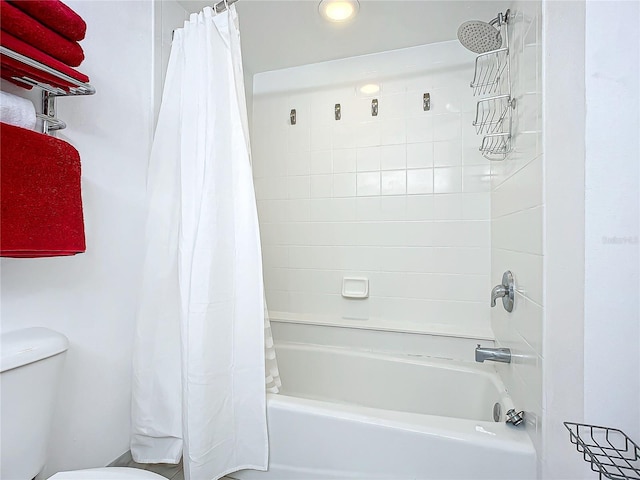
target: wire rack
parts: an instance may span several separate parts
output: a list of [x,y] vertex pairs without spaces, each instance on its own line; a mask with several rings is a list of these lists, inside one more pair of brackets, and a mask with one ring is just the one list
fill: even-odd
[[470,84],[474,96],[486,96],[477,101],[475,119],[473,123],[477,133],[483,136],[479,150],[486,159],[493,160],[505,160],[512,147],[512,111],[517,104],[511,95],[511,86],[509,44],[509,22],[511,18],[510,9],[503,14],[501,12],[490,24],[496,23],[500,30],[505,45],[501,48],[480,54],[476,57],[473,80]]
[[617,429],[586,424],[564,422],[565,427],[569,430],[571,443],[575,445],[578,452],[582,453],[585,461],[589,462],[593,471],[599,473],[599,479],[605,478],[617,480],[640,480],[640,447],[623,432]]
[[493,161],[496,160],[504,160],[509,152],[511,151],[511,137],[510,133],[497,133],[493,134],[489,134],[483,137],[481,145],[479,149],[483,156],[488,159]]
[[494,94],[500,90],[502,79],[508,77],[508,72],[507,68],[509,64],[508,53],[508,48],[502,48],[497,50],[491,51],[477,56],[475,63],[474,76],[470,85],[473,90],[473,96]]
[[509,94],[499,95],[480,100],[477,102],[475,119],[473,124],[478,134],[485,134],[504,133],[506,129],[510,129],[510,122],[504,122],[511,119],[510,111],[513,103]]

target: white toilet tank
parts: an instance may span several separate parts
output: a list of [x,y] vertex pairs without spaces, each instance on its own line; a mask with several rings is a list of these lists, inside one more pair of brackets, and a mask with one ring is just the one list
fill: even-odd
[[56,393],[65,352],[68,347],[68,340],[64,335],[45,328],[34,327],[0,334],[1,361],[0,378],[1,457],[0,462],[0,478],[4,480],[28,480],[33,478],[44,468],[51,425],[53,417]]

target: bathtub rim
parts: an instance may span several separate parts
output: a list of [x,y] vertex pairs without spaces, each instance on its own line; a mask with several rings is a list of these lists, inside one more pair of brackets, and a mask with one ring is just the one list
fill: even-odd
[[495,448],[521,454],[535,454],[535,448],[526,430],[508,425],[504,422],[496,422],[473,420],[433,415],[394,411],[343,403],[336,403],[320,400],[309,399],[280,394],[267,393],[267,416],[270,409],[286,410],[296,413],[328,417],[356,423],[372,424],[380,427],[436,437],[444,437],[456,441],[476,444],[480,442],[485,448]]
[[[411,365],[415,365],[454,371],[483,376],[496,388],[503,409],[502,416],[510,409],[515,409],[515,405],[499,374],[494,365],[478,364],[452,359],[415,355],[404,355],[395,353],[379,352],[361,349],[293,342],[275,342],[276,355],[280,348],[329,353],[350,357],[355,357],[376,359]],[[422,415],[433,417],[483,422],[482,420],[461,419],[461,418],[406,412],[370,407],[345,402],[311,399],[291,395],[286,393],[275,394],[281,396],[304,400],[315,401],[332,405],[345,405],[366,408],[377,411],[405,413],[409,415]],[[486,421],[490,424],[499,423]]]

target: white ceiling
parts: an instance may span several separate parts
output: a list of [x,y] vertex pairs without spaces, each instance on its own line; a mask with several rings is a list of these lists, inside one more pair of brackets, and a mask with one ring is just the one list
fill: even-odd
[[[236,4],[240,22],[244,69],[247,76],[260,72],[419,45],[455,39],[458,26],[465,21],[474,19],[488,21],[507,8],[509,2],[494,0],[426,0],[417,1],[397,0],[360,0],[360,12],[354,20],[344,25],[328,23],[321,18],[318,12],[319,0],[239,0]],[[196,12],[218,1],[178,0],[190,12]]]

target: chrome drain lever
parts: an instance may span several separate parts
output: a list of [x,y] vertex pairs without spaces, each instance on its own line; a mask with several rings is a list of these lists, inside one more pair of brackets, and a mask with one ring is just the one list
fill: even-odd
[[510,423],[516,426],[520,425],[524,420],[524,411],[516,412],[515,409],[511,409],[507,411],[506,415],[507,419],[506,418],[506,423]]

